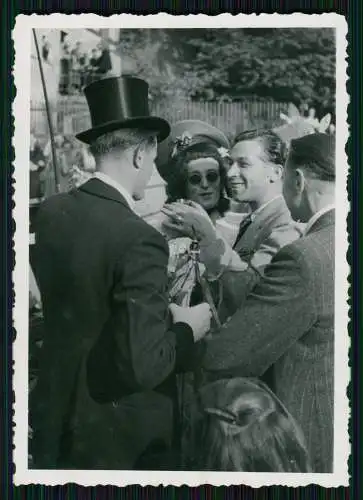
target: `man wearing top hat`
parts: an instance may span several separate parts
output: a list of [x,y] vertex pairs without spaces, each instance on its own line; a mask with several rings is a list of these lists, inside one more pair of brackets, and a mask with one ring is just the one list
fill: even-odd
[[202,338],[210,326],[210,311],[207,303],[192,308],[168,307],[167,276],[168,249],[164,237],[134,213],[134,200],[142,198],[153,169],[157,143],[169,135],[169,125],[163,119],[148,115],[148,84],[135,77],[106,78],[91,84],[85,89],[93,127],[76,137],[90,146],[96,162],[97,170],[93,178],[77,189],[48,199],[41,208],[36,221],[36,259],[35,272],[42,298],[46,332],[38,382],[31,405],[31,422],[34,432],[33,456],[35,468],[118,469],[173,467],[159,458],[174,444],[176,420],[174,408],[175,372],[182,369],[194,342]]
[[205,340],[205,349],[202,365],[215,379],[230,376],[265,377],[274,391],[301,426],[304,433],[314,472],[323,473],[333,472],[334,410],[334,291],[335,241],[335,139],[330,135],[315,133],[292,141],[285,169],[284,184],[284,197],[294,219],[306,223],[304,234],[301,238],[281,249],[266,267],[262,278],[236,312],[219,333]]

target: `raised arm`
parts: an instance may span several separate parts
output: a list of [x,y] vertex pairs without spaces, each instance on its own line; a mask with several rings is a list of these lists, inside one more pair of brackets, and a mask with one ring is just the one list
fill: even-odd
[[265,269],[264,277],[259,281],[242,306],[216,335],[205,341],[206,349],[202,364],[206,370],[215,371],[221,371],[238,369],[239,376],[260,376],[309,329],[316,319],[316,312],[312,281],[313,280],[302,254],[293,247],[289,245],[279,252]]

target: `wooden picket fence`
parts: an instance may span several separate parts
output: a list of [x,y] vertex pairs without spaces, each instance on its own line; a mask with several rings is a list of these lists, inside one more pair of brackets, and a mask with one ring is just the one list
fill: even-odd
[[[255,99],[247,97],[234,102],[218,101],[201,101],[183,100],[175,102],[159,102],[151,105],[152,114],[165,118],[171,123],[186,119],[197,119],[206,121],[222,130],[231,138],[241,131],[257,127],[274,125],[278,122],[280,111],[286,112],[288,104],[267,100]],[[53,125],[58,134],[72,135],[90,126],[90,117],[85,99],[80,96],[63,98],[53,108]],[[31,103],[31,122],[32,130],[38,135],[48,134],[48,128],[44,103]]]

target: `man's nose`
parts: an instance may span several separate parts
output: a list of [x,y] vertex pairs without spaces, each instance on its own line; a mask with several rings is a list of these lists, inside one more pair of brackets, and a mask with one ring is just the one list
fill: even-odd
[[227,177],[230,178],[237,177],[239,174],[239,170],[238,166],[236,162],[234,162],[230,168],[227,173]]

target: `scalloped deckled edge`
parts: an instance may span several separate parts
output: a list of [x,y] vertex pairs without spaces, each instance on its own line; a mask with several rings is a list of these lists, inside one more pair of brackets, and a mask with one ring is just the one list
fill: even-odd
[[[317,484],[326,487],[347,486],[349,480],[347,463],[350,452],[348,431],[349,405],[346,393],[350,377],[348,362],[348,350],[350,343],[348,332],[348,283],[349,267],[346,261],[348,238],[346,220],[349,209],[347,190],[348,163],[345,148],[349,135],[347,120],[347,109],[349,98],[346,90],[347,76],[347,24],[345,18],[337,14],[264,14],[240,15],[223,14],[216,16],[199,15],[177,16],[161,14],[142,16],[126,14],[103,17],[94,14],[66,15],[62,14],[17,16],[13,36],[15,51],[14,75],[16,90],[16,97],[13,104],[13,114],[15,118],[15,131],[13,142],[16,154],[14,179],[15,189],[13,217],[16,222],[16,231],[14,237],[16,260],[13,276],[15,299],[13,315],[17,336],[13,347],[15,366],[13,381],[13,388],[15,392],[14,462],[16,466],[14,481],[16,485],[27,484],[55,485],[74,483],[86,486],[107,485],[125,486],[134,484],[145,485],[182,485],[195,486],[203,484],[222,485],[244,484],[255,488],[270,485],[302,486]],[[336,336],[335,383],[335,431],[334,474],[274,474],[209,472],[125,471],[108,471],[28,470],[27,460],[28,320],[28,242],[29,238],[28,205],[29,194],[28,175],[30,119],[30,46],[31,28],[121,28],[167,27],[171,28],[220,27],[331,27],[337,29],[337,106],[336,111],[337,163],[336,232],[336,275],[335,279],[336,305],[335,326]]]

